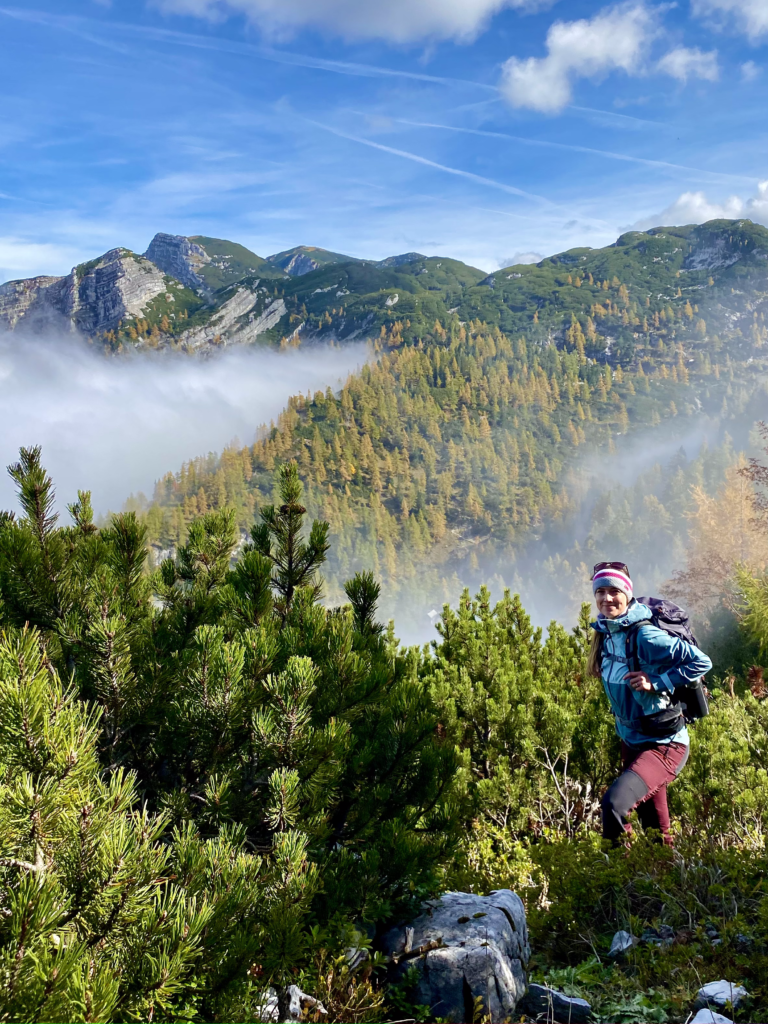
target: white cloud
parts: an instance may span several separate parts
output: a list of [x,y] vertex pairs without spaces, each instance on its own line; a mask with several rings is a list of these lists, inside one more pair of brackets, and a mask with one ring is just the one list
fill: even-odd
[[51,268],[46,272],[52,275],[62,275],[68,273],[72,266],[84,258],[82,251],[72,246],[30,241],[26,239],[12,236],[1,236],[0,241],[0,281],[19,279],[31,274],[36,275],[41,273],[40,267]]
[[683,82],[687,81],[690,76],[711,81],[716,81],[719,77],[719,69],[716,50],[705,52],[697,48],[678,47],[665,55],[657,64],[657,69]]
[[654,33],[654,15],[644,3],[630,2],[602,10],[592,18],[569,22],[556,21],[548,31],[546,42],[548,53],[546,57],[522,59],[512,57],[504,64],[500,89],[512,106],[528,108],[546,113],[557,113],[571,101],[573,79],[579,77],[598,79],[617,69],[631,74],[640,72],[647,45]]
[[733,20],[738,28],[752,38],[756,39],[768,33],[768,3],[764,0],[692,0],[692,10],[695,15],[702,16],[719,16],[721,20]]
[[352,39],[380,38],[397,43],[407,43],[425,39],[451,39],[469,41],[476,37],[494,14],[507,7],[526,12],[551,6],[557,0],[375,0],[230,0],[154,0],[155,5],[168,12],[214,18],[233,13],[242,13],[269,35],[288,35],[304,27],[311,27]]
[[747,82],[755,81],[762,73],[762,68],[753,61],[750,60],[741,65],[741,71],[742,79]]
[[658,213],[642,219],[632,226],[639,230],[645,230],[652,227],[703,223],[715,219],[734,219],[747,218],[760,223],[768,225],[768,181],[759,183],[756,195],[747,199],[734,195],[720,201],[710,200],[703,191],[682,193],[670,206]]

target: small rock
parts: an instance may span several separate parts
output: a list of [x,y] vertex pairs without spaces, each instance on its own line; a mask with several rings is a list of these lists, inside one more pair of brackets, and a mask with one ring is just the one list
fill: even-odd
[[694,1009],[698,1009],[709,1006],[724,1007],[728,1002],[735,1010],[743,1000],[749,997],[747,990],[741,986],[732,983],[726,980],[719,980],[705,985],[698,991]]
[[531,983],[524,998],[515,1011],[522,1010],[527,1016],[552,1022],[562,1022],[562,1024],[587,1024],[591,1013],[591,1005],[584,999],[566,996],[562,993],[543,985]]
[[322,1015],[327,1015],[327,1011],[322,1004],[315,998],[305,993],[296,985],[288,985],[289,1005],[289,1013],[291,1021],[301,1021],[306,1017],[305,1011],[311,1010],[318,1012]]
[[[313,1010],[327,1016],[327,1011],[317,999],[305,993],[296,985],[290,985],[287,990],[289,1001],[288,1021],[303,1021],[306,1017],[305,1011]],[[258,1020],[270,1024],[276,1024],[279,1020],[278,995],[276,990],[270,987],[265,994],[264,999],[259,1010]]]
[[671,945],[675,940],[676,934],[674,929],[670,925],[661,924],[658,930],[663,945]]
[[624,930],[619,930],[614,935],[608,955],[611,958],[617,958],[638,944],[638,939],[630,933]]
[[735,940],[734,942],[737,952],[744,954],[751,952],[754,944],[752,938],[743,933],[739,933],[735,936]]
[[701,1008],[691,1020],[688,1024],[733,1024],[733,1022],[728,1018],[708,1008]]
[[351,970],[355,969],[368,958],[368,953],[367,949],[356,946],[351,946],[345,950],[345,959]]
[[278,1021],[278,1000],[277,993],[274,988],[270,987],[263,996],[263,1000],[260,1005],[257,1011],[257,1020],[261,1022],[268,1022],[268,1024]]

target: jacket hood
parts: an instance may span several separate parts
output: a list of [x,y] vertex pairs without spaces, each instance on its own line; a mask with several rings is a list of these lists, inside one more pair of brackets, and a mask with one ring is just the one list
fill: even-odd
[[633,599],[624,615],[616,619],[607,619],[604,615],[599,615],[596,621],[591,623],[592,628],[603,633],[613,633],[639,622],[650,620],[652,616],[652,612],[648,606]]

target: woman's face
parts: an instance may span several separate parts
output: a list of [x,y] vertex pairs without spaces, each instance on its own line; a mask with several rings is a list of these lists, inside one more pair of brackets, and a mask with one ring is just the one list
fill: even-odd
[[619,617],[626,613],[629,603],[629,599],[624,592],[614,587],[601,587],[595,592],[595,596],[598,612],[607,618],[614,619]]

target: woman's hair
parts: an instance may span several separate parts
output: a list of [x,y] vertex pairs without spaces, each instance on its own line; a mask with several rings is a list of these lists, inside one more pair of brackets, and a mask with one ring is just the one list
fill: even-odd
[[601,678],[602,651],[603,635],[599,630],[594,630],[592,638],[588,658],[588,663],[587,667],[588,675],[597,678]]

